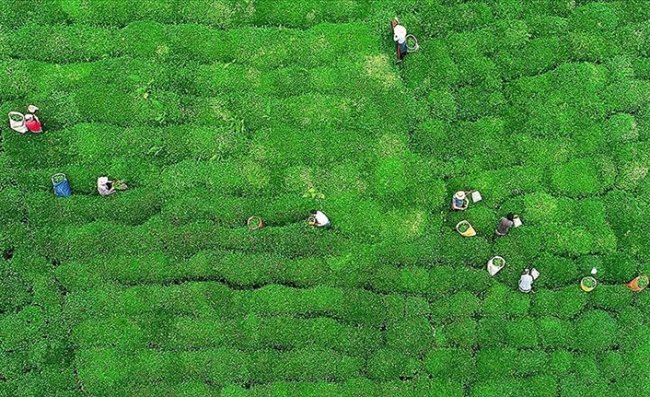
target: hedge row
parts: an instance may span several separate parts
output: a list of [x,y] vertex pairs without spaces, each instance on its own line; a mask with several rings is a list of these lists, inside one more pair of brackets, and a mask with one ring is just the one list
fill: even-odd
[[228,347],[249,351],[269,349],[277,349],[283,351],[306,348],[331,349],[348,355],[365,357],[371,354],[382,345],[382,337],[380,331],[366,327],[346,326],[328,318],[303,319],[283,317],[260,317],[252,315],[238,320],[226,320],[210,317],[179,317],[168,323],[161,323],[157,317],[147,317],[129,318],[121,316],[99,319],[91,319],[78,324],[73,331],[74,341],[82,348],[112,347],[127,351],[147,348],[153,346],[166,351],[182,351]]
[[379,264],[373,254],[351,262],[345,257],[308,258],[292,259],[278,255],[212,251],[204,251],[185,261],[174,260],[161,253],[154,253],[144,256],[105,258],[98,258],[82,262],[67,263],[58,267],[55,272],[57,278],[67,289],[75,291],[92,289],[108,283],[116,283],[127,285],[169,283],[179,280],[198,280],[203,279],[222,280],[238,288],[250,288],[274,283],[305,288],[323,285],[335,287],[362,288],[385,294],[396,293],[416,294],[431,298],[440,298],[447,294],[468,288],[476,292],[484,291],[493,283],[484,270],[438,266],[431,268],[416,266],[403,267]]
[[221,395],[225,397],[268,397],[280,395],[307,395],[317,397],[321,396],[342,395],[346,396],[361,395],[372,397],[378,397],[388,395],[399,397],[424,397],[434,395],[450,397],[458,397],[463,396],[463,391],[460,385],[450,383],[445,380],[436,380],[422,379],[406,381],[379,382],[368,379],[357,378],[337,383],[298,383],[276,382],[266,385],[256,385],[250,388],[246,388],[239,386],[233,386],[222,389]]
[[407,382],[403,381],[379,382],[364,378],[355,378],[335,383],[331,381],[311,382],[294,382],[278,381],[267,384],[258,384],[250,386],[230,385],[222,388],[213,386],[197,381],[188,381],[174,385],[156,385],[138,386],[128,389],[125,393],[146,397],[152,397],[167,393],[183,396],[226,397],[244,397],[248,396],[261,397],[268,397],[280,395],[301,395],[318,396],[345,395],[384,396],[386,392],[394,396],[406,397],[419,396],[426,397],[432,393],[452,397],[459,397],[463,395],[461,387],[446,382],[421,379]]
[[272,3],[239,2],[231,0],[220,0],[202,8],[195,2],[180,2],[172,0],[148,0],[139,2],[138,7],[131,7],[131,3],[124,1],[96,2],[88,1],[43,1],[34,9],[27,7],[23,4],[4,0],[0,3],[2,11],[1,17],[7,21],[7,26],[16,27],[31,23],[46,24],[54,24],[71,22],[86,25],[109,26],[124,26],[139,20],[149,20],[167,24],[188,23],[202,24],[223,28],[251,25],[271,25],[307,28],[323,22],[342,23],[366,19],[371,6],[370,2],[353,2],[337,0],[324,3],[314,0],[305,1],[298,4],[285,0]]
[[316,92],[326,94],[346,92],[371,92],[375,90],[397,89],[402,86],[387,55],[369,55],[357,60],[342,60],[330,65],[307,69],[302,66],[290,66],[268,70],[263,70],[242,64],[220,63],[201,65],[193,63],[169,65],[163,62],[126,58],[103,59],[95,62],[58,65],[29,60],[15,60],[0,63],[0,70],[4,71],[0,84],[1,89],[0,98],[11,99],[30,96],[38,93],[45,96],[59,92],[75,91],[86,85],[113,83],[127,92],[148,92],[164,90],[201,96],[212,96],[245,92],[255,92],[262,95],[285,97]]
[[[28,24],[2,37],[0,59],[13,58],[62,63],[94,61],[111,57],[124,56],[185,62],[196,61],[205,63],[224,62],[242,63],[266,70],[290,65],[308,67],[330,64],[347,56],[349,48],[354,48],[357,56],[371,55],[375,53],[376,39],[367,26],[360,24],[319,24],[305,31],[271,28],[239,28],[224,30],[189,24],[165,25],[150,21],[136,21],[121,29],[92,27],[87,25],[46,25]],[[27,40],[35,40],[42,44],[39,52],[30,51]]]
[[222,284],[211,282],[189,282],[170,286],[139,286],[126,289],[108,286],[104,289],[69,293],[66,309],[73,320],[78,322],[90,318],[97,318],[120,314],[130,316],[166,313],[171,316],[187,316],[207,315],[227,319],[235,318],[250,314],[265,316],[331,317],[348,324],[378,327],[390,318],[417,317],[427,315],[429,310],[427,301],[420,298],[412,298],[395,295],[379,295],[368,291],[320,286],[308,289],[299,289],[276,285],[270,285],[254,290],[233,290]]
[[197,379],[216,386],[224,386],[234,383],[265,383],[276,380],[296,381],[345,380],[359,376],[362,365],[361,360],[353,358],[328,350],[303,349],[289,352],[261,351],[246,353],[232,349],[219,349],[195,352],[186,352],[176,353],[141,350],[126,354],[110,349],[84,349],[79,352],[76,361],[80,379],[86,391],[95,394],[104,394],[108,389],[126,391],[136,387],[156,383],[173,386],[188,378]]
[[251,233],[246,227],[235,229],[219,226],[211,222],[203,222],[177,226],[163,222],[160,218],[154,217],[144,224],[136,226],[125,226],[110,222],[94,222],[83,225],[49,229],[50,236],[35,236],[36,245],[41,252],[52,258],[57,258],[62,262],[70,260],[85,260],[103,256],[104,251],[117,256],[139,255],[163,251],[172,256],[189,257],[203,250],[218,249],[274,253],[291,257],[319,256],[324,252],[336,256],[345,245],[345,237],[336,233],[328,233],[309,227],[306,223],[302,222],[282,227],[267,228],[257,233]]
[[[248,93],[242,93],[236,96],[212,97],[199,97],[177,94],[173,92],[160,90],[150,94],[126,92],[113,84],[109,83],[95,86],[85,86],[71,95],[60,92],[50,95],[31,96],[29,101],[49,110],[40,116],[46,121],[49,132],[83,123],[91,122],[126,127],[150,126],[156,127],[187,123],[203,126],[227,125],[231,128],[239,128],[243,125],[255,131],[266,128],[284,128],[321,130],[328,129],[344,129],[354,131],[370,132],[384,126],[393,131],[405,130],[410,123],[398,107],[385,112],[379,111],[383,102],[391,102],[401,95],[396,91],[375,96],[374,101],[360,101],[344,96],[313,93],[287,98],[278,98]],[[24,108],[22,101],[3,102],[0,110],[10,111]],[[101,96],[96,95],[98,91],[102,92]],[[244,125],[241,120],[247,120]]]

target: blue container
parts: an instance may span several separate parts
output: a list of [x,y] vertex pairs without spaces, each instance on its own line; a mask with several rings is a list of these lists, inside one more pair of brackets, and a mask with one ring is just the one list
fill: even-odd
[[71,188],[66,176],[62,173],[58,173],[51,177],[53,188],[55,196],[60,197],[68,197],[72,195]]

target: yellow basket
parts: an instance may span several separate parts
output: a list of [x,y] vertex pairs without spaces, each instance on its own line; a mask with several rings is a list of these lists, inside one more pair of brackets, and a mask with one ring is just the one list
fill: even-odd
[[[464,221],[460,221],[456,226],[456,229],[459,234],[465,237],[472,237],[477,235],[475,234],[477,234],[475,230],[469,222],[465,220],[462,220]],[[467,226],[467,230],[463,231],[461,231],[461,226]]]
[[595,289],[597,285],[597,281],[594,277],[588,276],[586,277],[585,277],[581,280],[580,285],[581,289],[586,292],[590,292]]

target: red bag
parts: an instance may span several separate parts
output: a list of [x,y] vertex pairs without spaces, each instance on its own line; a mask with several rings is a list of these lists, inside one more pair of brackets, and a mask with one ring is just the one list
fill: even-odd
[[42,125],[36,116],[31,116],[34,117],[30,119],[26,119],[25,124],[30,133],[41,133],[42,131]]

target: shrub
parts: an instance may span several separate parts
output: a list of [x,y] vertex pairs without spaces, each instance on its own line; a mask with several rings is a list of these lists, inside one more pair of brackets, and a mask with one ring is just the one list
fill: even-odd
[[378,380],[393,380],[403,378],[413,378],[422,372],[421,363],[417,360],[395,351],[383,349],[376,352],[370,359],[367,365],[368,374],[371,379]]
[[570,348],[573,344],[572,340],[573,336],[573,328],[569,322],[552,317],[542,317],[537,322],[537,334],[539,338],[540,345],[546,349]]
[[631,114],[639,110],[642,105],[647,102],[650,94],[650,83],[642,80],[628,80],[623,82],[616,82],[611,84],[606,87],[603,93],[603,98],[605,98],[605,105],[608,113],[622,112]]
[[527,314],[530,303],[530,297],[524,294],[513,294],[515,293],[502,285],[494,285],[489,291],[483,302],[482,312],[486,315],[499,316],[523,316]]
[[533,320],[527,319],[519,319],[506,322],[504,325],[507,344],[509,346],[520,349],[537,349],[538,339],[537,325]]
[[30,292],[31,286],[29,282],[23,277],[22,273],[11,267],[9,262],[0,259],[0,278],[2,287],[0,287],[0,313],[14,313],[30,303],[32,298]]
[[552,176],[552,183],[554,188],[561,193],[573,197],[577,197],[595,194],[599,192],[607,186],[607,182],[601,182],[601,173],[593,160],[589,159],[575,159],[558,167],[554,172]]
[[[319,350],[306,349],[286,352],[268,351],[259,351],[250,355],[252,363],[250,375],[252,381],[258,383],[264,383],[274,380],[299,381],[316,381],[324,379],[331,379],[335,381],[349,379],[357,376],[361,367],[361,360],[343,355],[327,350]],[[308,368],[304,366],[306,362],[312,363]],[[239,373],[240,377],[244,374]]]
[[472,315],[480,309],[480,300],[470,292],[464,291],[454,294],[443,302],[432,307],[432,314],[437,318],[443,321],[448,321],[460,317],[467,317]]
[[474,369],[474,360],[467,351],[458,349],[436,349],[430,351],[427,355],[425,361],[425,365],[427,372],[436,378],[443,379],[451,379],[458,382],[467,382],[472,376]]
[[551,373],[556,375],[563,376],[569,373],[573,365],[574,358],[573,354],[567,351],[562,350],[558,350],[553,352],[549,354],[549,359],[548,366]]
[[571,260],[555,256],[543,255],[534,262],[533,267],[540,271],[540,278],[536,282],[540,288],[544,288],[568,284],[576,281],[578,274],[575,263]]
[[419,317],[393,323],[389,323],[385,335],[387,348],[392,350],[397,351],[410,357],[419,357],[431,349],[435,330],[426,317]]
[[[27,24],[8,37],[12,53],[17,54],[29,55],[29,59],[50,62],[55,62],[62,60],[69,62],[86,62],[100,59],[108,55],[115,55],[118,49],[115,30],[95,28],[82,25],[48,25]],[[29,40],[35,40],[42,44],[42,50],[35,53],[29,49]]]
[[576,323],[574,343],[575,347],[585,352],[596,353],[601,352],[611,347],[615,342],[617,335],[617,325],[615,320],[604,311],[594,310],[586,313],[578,319]]
[[622,113],[611,116],[606,122],[605,128],[611,142],[628,142],[637,140],[639,135],[637,124],[633,116],[629,114]]
[[532,309],[535,314],[542,315],[555,315],[563,319],[568,319],[572,318],[581,312],[587,301],[587,295],[580,290],[577,281],[575,286],[569,286],[557,291],[551,291],[543,289],[538,290],[534,296]]
[[609,311],[620,311],[630,306],[632,301],[633,293],[630,289],[623,285],[612,286],[608,285],[600,285],[593,293],[590,297],[595,305]]
[[448,122],[456,120],[457,106],[454,96],[447,90],[434,90],[429,93],[428,100],[431,116],[434,119],[441,119]]
[[473,349],[477,343],[477,322],[471,319],[459,319],[451,323],[445,325],[441,328],[437,328],[437,332],[442,332],[447,341],[451,346],[466,350]]
[[479,351],[476,355],[476,371],[477,379],[482,380],[496,379],[511,376],[514,374],[517,364],[518,351],[514,349],[484,348]]
[[43,338],[43,334],[45,330],[46,320],[45,314],[40,308],[33,306],[27,306],[21,310],[11,314],[4,315],[0,320],[0,349],[3,351],[29,351],[31,346]]

